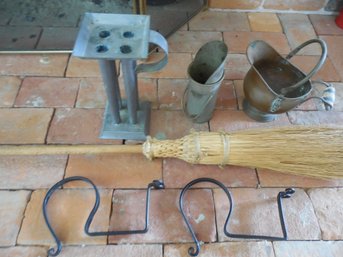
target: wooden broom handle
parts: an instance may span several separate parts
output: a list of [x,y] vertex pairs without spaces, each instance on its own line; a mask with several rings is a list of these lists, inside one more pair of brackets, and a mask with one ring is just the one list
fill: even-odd
[[116,153],[142,153],[142,145],[0,145],[0,155],[54,155],[77,154],[93,154]]

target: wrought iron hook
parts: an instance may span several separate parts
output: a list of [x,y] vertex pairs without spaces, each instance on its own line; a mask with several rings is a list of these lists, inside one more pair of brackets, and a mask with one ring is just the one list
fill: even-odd
[[197,256],[200,251],[200,243],[196,236],[192,227],[187,219],[183,209],[184,202],[183,199],[186,192],[194,185],[203,182],[207,182],[215,184],[221,188],[226,194],[230,203],[229,213],[228,214],[224,226],[224,232],[226,236],[234,238],[252,239],[273,240],[271,241],[283,240],[287,240],[287,231],[283,215],[282,204],[282,198],[290,198],[296,191],[292,188],[288,188],[283,191],[278,193],[277,197],[277,201],[280,220],[281,227],[282,229],[283,237],[279,237],[259,235],[235,234],[231,233],[227,230],[228,222],[233,210],[233,205],[234,205],[230,191],[226,188],[224,184],[214,179],[210,178],[198,178],[188,183],[182,190],[180,194],[179,205],[181,213],[190,233],[195,244],[195,247],[190,247],[188,250],[188,254],[191,256]]
[[100,204],[100,195],[98,190],[96,186],[92,181],[87,178],[79,176],[75,176],[73,177],[66,178],[58,182],[49,189],[44,199],[43,204],[43,214],[46,224],[56,243],[56,249],[51,247],[48,251],[48,256],[57,256],[61,252],[62,248],[62,244],[55,232],[51,226],[47,213],[47,205],[53,193],[63,185],[69,182],[74,181],[82,181],[92,185],[95,192],[95,203],[89,215],[85,224],[84,229],[85,233],[90,236],[98,236],[119,235],[132,234],[145,233],[148,231],[149,223],[149,218],[150,196],[150,192],[152,188],[159,189],[164,189],[164,182],[157,180],[155,180],[147,186],[146,200],[145,221],[144,229],[138,230],[114,231],[92,232],[89,231],[91,224]]

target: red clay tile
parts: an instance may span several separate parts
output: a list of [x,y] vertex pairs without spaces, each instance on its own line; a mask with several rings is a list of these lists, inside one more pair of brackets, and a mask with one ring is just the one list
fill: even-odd
[[47,130],[54,110],[45,108],[45,109],[30,108],[20,109],[8,109],[4,108],[0,110],[0,120],[3,121],[0,125],[0,142],[3,144],[39,144],[44,143]]
[[1,231],[0,246],[13,246],[16,244],[16,240],[20,229],[21,223],[27,202],[29,200],[30,192],[21,190],[22,191],[0,191],[0,221]]
[[82,78],[80,82],[80,87],[77,98],[76,107],[79,108],[105,108],[105,104],[107,100],[105,91],[102,80],[101,78]]
[[278,172],[265,169],[257,169],[260,183],[261,187],[299,187],[303,188],[322,187],[332,187],[343,186],[343,179],[335,179],[329,180],[307,177],[303,176],[299,176],[283,173]]
[[[324,108],[323,102],[317,99],[309,99],[309,100],[302,103],[294,108],[293,110],[310,111],[324,110],[325,106]],[[312,94],[314,92],[313,90]]]
[[68,63],[68,66],[66,72],[66,77],[101,77],[101,75],[98,63],[96,60],[82,59],[75,57],[71,57]]
[[[66,176],[83,176],[88,178],[94,182],[98,187],[113,188],[146,188],[149,183],[156,179],[162,179],[162,160],[149,161],[141,154],[116,154],[114,155],[100,155],[70,156],[66,172]],[[65,186],[79,187],[90,186],[80,182],[72,182]]]
[[[253,169],[240,167],[236,166],[227,166],[221,167],[214,165],[192,165],[185,162],[181,160],[175,159],[164,159],[163,162],[163,176],[166,187],[171,188],[181,188],[194,179],[203,177],[207,177],[215,179],[221,182],[225,185],[231,187],[255,187],[258,183],[255,171]],[[208,183],[206,187],[217,187],[214,184]],[[203,184],[199,184],[199,187],[205,187]]]
[[249,63],[245,54],[228,54],[228,55],[225,66],[225,79],[234,80],[238,80],[243,79],[250,68],[251,66]]
[[342,254],[343,242],[339,241],[313,241],[309,242],[305,241],[287,241],[282,242],[273,242],[274,250],[277,257],[299,256],[306,257],[320,257],[325,256],[336,257],[340,257]]
[[15,106],[22,107],[73,107],[75,103],[76,98],[79,86],[79,79],[59,78],[29,77],[24,79],[18,95],[16,99]]
[[186,116],[182,111],[173,111],[157,110],[153,110],[151,116],[150,131],[150,135],[159,139],[174,139],[179,138],[186,135],[190,133],[191,130],[202,131],[208,131],[208,124],[206,123],[198,124],[194,123],[189,119]]
[[266,0],[264,3],[263,7],[266,9],[287,10],[308,11],[318,11],[324,7],[327,1],[323,0],[313,1],[309,0],[305,0],[301,1],[297,0]]
[[16,77],[5,76],[1,76],[0,79],[0,107],[12,107],[19,90],[22,80]]
[[160,109],[177,110],[181,110],[182,108],[182,99],[184,95],[184,92],[187,86],[188,82],[188,80],[182,79],[159,79],[158,82],[158,99],[159,107]]
[[[139,97],[140,102],[141,101],[147,101],[151,103],[152,108],[157,108],[158,104],[157,87],[157,79],[145,78],[138,78],[137,85]],[[122,78],[119,79],[119,80],[121,95],[123,99],[127,99],[126,94],[124,87],[124,82]]]
[[336,16],[334,15],[322,15],[312,14],[314,15],[309,15],[311,21],[317,34],[320,35],[343,35],[343,30],[336,25],[335,20]]
[[162,257],[162,245],[107,245],[105,246],[77,246],[79,247],[72,246],[63,248],[63,249],[60,255],[62,257],[74,257],[79,256],[86,257],[103,256],[101,257],[125,256],[156,257]]
[[[224,243],[206,244],[201,246],[200,256],[205,257],[210,257],[214,256],[219,257],[235,257],[239,256],[250,257],[274,257],[272,243],[264,241],[262,242],[230,242]],[[194,245],[186,244],[165,245],[164,250],[164,257],[176,257],[187,256],[188,248]]]
[[343,113],[334,111],[292,111],[288,113],[289,119],[292,124],[299,125],[330,125],[328,124],[335,125],[342,125],[343,123]]
[[288,45],[287,39],[284,34],[280,33],[270,32],[224,32],[224,39],[225,43],[227,43],[230,53],[246,53],[247,48],[250,43],[256,40],[262,40],[266,42],[274,48],[278,52],[281,54],[287,54],[291,51]]
[[67,156],[0,156],[0,189],[28,189],[49,188],[55,183],[63,178],[67,160]]
[[343,81],[343,60],[342,56],[343,48],[343,36],[322,36],[321,38],[326,41],[328,48],[328,54],[334,66],[339,74],[341,78],[341,81]]
[[5,257],[31,257],[46,256],[48,248],[42,247],[32,246],[28,247],[22,246],[15,246],[17,247],[4,248],[0,248],[0,256]]
[[[312,80],[323,80],[328,82],[339,81],[340,81],[340,77],[336,71],[330,59],[328,58],[327,58],[324,64],[321,68],[312,78]],[[319,57],[315,56],[295,56],[289,60],[302,71],[306,74],[308,74],[314,67],[318,62],[319,61]]]
[[[176,78],[182,79],[187,78],[187,71],[188,67],[192,60],[191,55],[190,53],[170,53],[168,59],[168,63],[164,68],[159,71],[153,72],[139,73],[139,78],[169,78],[178,79]],[[155,62],[161,59],[163,55],[162,53],[152,53],[149,58],[146,62],[148,62],[146,63]]]
[[189,26],[190,30],[201,31],[250,31],[248,19],[246,13],[241,12],[239,13],[230,12],[210,11],[205,11],[198,14],[189,22]]
[[255,9],[258,7],[259,7],[262,2],[261,0],[252,1],[238,0],[233,0],[229,1],[223,0],[209,0],[209,7],[212,8],[232,9]]
[[[279,219],[277,203],[277,193],[284,189],[231,189],[234,205],[231,218],[228,225],[228,231],[232,233],[236,233],[256,235],[282,236],[282,233]],[[292,197],[288,199],[283,199],[282,203],[283,205],[285,222],[287,227],[288,237],[291,240],[317,240],[321,238],[321,233],[314,211],[312,204],[309,198],[303,190],[298,189]],[[235,240],[232,238],[226,237],[223,231],[223,227],[228,213],[229,203],[226,195],[222,189],[214,189],[214,193],[219,237],[219,241]]]
[[224,80],[222,83],[220,88],[218,92],[216,104],[216,108],[219,109],[230,109],[237,110],[238,106],[237,105],[237,100],[233,84],[233,82],[228,80]]
[[269,32],[283,32],[282,27],[279,20],[277,15],[274,13],[248,13],[248,17],[250,25],[252,31]]
[[343,216],[343,203],[342,205],[343,197],[343,188],[333,188],[331,189],[310,189],[308,192],[314,207],[316,214],[317,215],[322,233],[322,240],[343,240],[343,226],[342,222]]
[[6,54],[1,56],[0,69],[0,75],[7,75],[38,76],[63,76],[68,60],[69,56],[66,54],[60,54],[38,55],[29,55],[25,54],[15,55]]
[[177,31],[177,32],[172,35],[172,36],[168,38],[168,42],[169,52],[179,52],[177,53],[185,52],[189,52],[194,54],[206,43],[215,40],[222,40],[222,35],[220,32],[216,32],[192,31]]
[[[84,108],[104,108],[107,102],[107,98],[103,83],[101,78],[85,78],[81,80],[80,89],[77,102],[75,107]],[[157,106],[157,83],[156,79],[143,78],[139,78],[137,85],[139,97],[139,101],[147,101],[151,102],[153,108]],[[122,77],[119,77],[119,81],[120,93],[122,99],[126,99],[126,95],[124,87],[124,83]]]
[[[120,236],[109,236],[109,243],[160,243],[183,242],[191,242],[191,237],[184,223],[180,212],[178,208],[178,201],[180,190],[171,190],[152,191],[151,195],[150,216],[150,224],[149,231],[145,234],[140,234]],[[129,191],[115,190],[113,198],[113,210],[110,223],[110,230],[142,229],[144,225],[145,195],[145,190],[135,191]],[[216,235],[212,194],[211,190],[197,189],[191,191],[186,194],[184,204],[185,208],[185,212],[196,232],[200,240],[206,242],[214,242]]]
[[[77,100],[76,107],[81,108],[104,108],[107,100],[107,98],[102,80],[101,78],[81,78],[80,88]],[[140,101],[148,101],[152,103],[152,107],[157,107],[157,83],[156,79],[151,79],[139,78],[137,84],[139,96]],[[122,99],[126,99],[126,96],[124,88],[124,83],[122,77],[120,77],[119,82],[120,90]]]
[[[307,41],[311,39],[317,38],[316,34],[310,21],[307,15],[301,14],[279,14],[280,19],[291,48],[294,49],[298,46]],[[318,44],[312,44],[307,46],[299,52],[299,54],[308,55],[320,55],[321,51]]]
[[[90,237],[85,234],[84,229],[84,225],[93,206],[95,200],[94,191],[86,189],[82,190],[68,190],[64,189],[56,192],[50,200],[48,205],[47,212],[49,218],[52,226],[64,245],[97,244],[106,244],[106,237]],[[54,245],[55,243],[44,221],[42,210],[42,205],[46,192],[45,190],[38,190],[33,192],[31,199],[26,209],[22,227],[18,239],[18,244],[23,245]],[[107,231],[108,227],[108,222],[110,214],[110,207],[112,190],[100,190],[100,206],[95,216],[90,229],[92,231]]]
[[266,123],[257,122],[248,117],[243,111],[220,110],[216,110],[210,124],[211,131],[233,131],[245,129],[256,128],[264,128],[280,126],[290,125],[289,121],[286,114],[282,114],[274,121]]
[[67,108],[63,109],[57,109],[51,124],[48,135],[47,140],[49,144],[92,144],[96,143],[103,144],[101,143],[121,144],[123,140],[107,140],[99,139],[100,131],[102,124],[103,109],[74,109]]

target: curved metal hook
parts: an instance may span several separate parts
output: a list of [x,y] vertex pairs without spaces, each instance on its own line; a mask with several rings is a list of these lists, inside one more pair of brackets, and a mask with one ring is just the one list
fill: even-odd
[[85,224],[84,229],[85,233],[90,236],[98,236],[119,235],[130,234],[145,233],[148,231],[149,223],[149,216],[150,196],[150,192],[152,188],[159,189],[164,189],[164,185],[163,181],[155,180],[147,186],[146,202],[145,221],[145,225],[143,229],[139,230],[115,231],[94,232],[90,232],[89,229],[100,204],[100,196],[99,192],[97,188],[93,182],[87,178],[79,176],[72,177],[66,178],[58,182],[49,189],[44,199],[43,204],[43,215],[47,226],[55,241],[57,245],[56,249],[51,247],[48,251],[48,256],[57,256],[61,252],[62,248],[62,244],[52,227],[48,218],[47,211],[47,205],[53,193],[63,185],[69,182],[74,181],[82,181],[92,185],[95,192],[95,202],[93,207],[89,215]]
[[200,243],[196,236],[192,227],[187,219],[183,209],[183,199],[186,192],[194,185],[203,182],[207,182],[215,184],[221,188],[226,194],[230,203],[230,207],[224,226],[224,232],[226,236],[234,238],[252,239],[273,240],[287,240],[287,231],[283,216],[282,203],[281,198],[290,198],[293,193],[294,195],[295,190],[291,188],[288,188],[283,191],[278,193],[277,199],[280,222],[283,234],[283,237],[278,237],[258,235],[235,234],[231,233],[227,230],[229,219],[232,213],[234,204],[231,195],[230,191],[226,188],[224,184],[214,179],[210,178],[198,178],[188,183],[182,190],[180,194],[179,203],[180,211],[196,246],[197,247],[191,247],[187,250],[190,256],[197,256],[200,251]]

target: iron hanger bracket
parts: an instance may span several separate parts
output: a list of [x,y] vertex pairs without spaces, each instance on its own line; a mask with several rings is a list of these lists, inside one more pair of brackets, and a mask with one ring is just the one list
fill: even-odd
[[225,192],[230,203],[230,207],[224,226],[224,234],[229,237],[236,238],[247,239],[251,239],[270,240],[274,241],[287,240],[287,231],[284,219],[282,205],[282,198],[290,198],[296,191],[292,188],[288,188],[283,191],[279,192],[277,196],[277,200],[280,222],[282,230],[283,236],[281,237],[269,236],[259,235],[239,234],[235,234],[228,231],[228,227],[229,219],[232,213],[234,203],[230,191],[226,188],[224,184],[214,179],[210,178],[198,178],[188,183],[182,190],[180,194],[179,201],[179,205],[180,211],[191,235],[193,240],[195,244],[195,248],[191,246],[188,250],[188,254],[191,256],[197,256],[200,251],[200,242],[197,238],[194,231],[185,214],[184,209],[184,196],[189,189],[196,184],[204,182],[207,182],[215,184],[221,188]]
[[100,195],[98,190],[96,186],[92,181],[87,178],[80,176],[72,176],[64,179],[58,182],[49,189],[44,199],[43,204],[43,215],[47,226],[57,245],[56,248],[51,248],[47,251],[49,256],[57,256],[61,252],[62,248],[62,243],[56,234],[50,223],[47,213],[47,207],[49,200],[55,191],[61,188],[65,184],[72,181],[81,181],[85,182],[89,184],[93,187],[95,194],[95,203],[88,217],[84,226],[84,230],[87,235],[92,236],[106,236],[117,235],[138,234],[142,234],[147,232],[149,227],[149,217],[150,197],[151,189],[164,189],[165,187],[163,182],[159,180],[155,180],[148,184],[147,188],[146,197],[145,222],[143,229],[132,230],[116,231],[109,231],[93,232],[89,231],[91,224],[100,204]]

